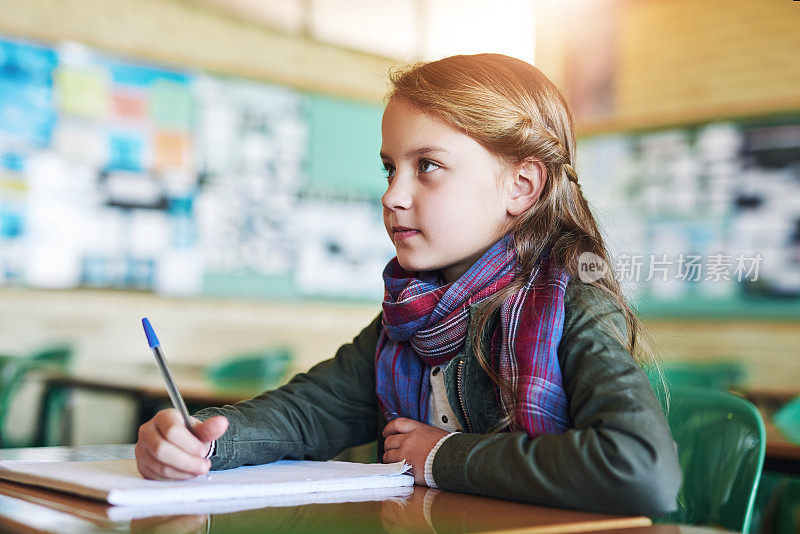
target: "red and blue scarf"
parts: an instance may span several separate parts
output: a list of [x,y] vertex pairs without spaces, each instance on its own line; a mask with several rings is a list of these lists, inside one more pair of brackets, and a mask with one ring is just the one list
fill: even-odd
[[[401,268],[395,256],[384,269],[385,295],[383,303],[383,327],[376,350],[376,393],[384,415],[390,420],[400,416],[427,423],[431,367],[444,364],[463,351],[468,330],[469,306],[488,297],[504,287],[517,275],[517,264],[510,233],[496,243],[455,282],[445,284],[437,272],[420,272],[415,276]],[[564,324],[564,294],[570,275],[551,266],[545,255],[537,264],[525,286],[502,303],[498,325],[492,335],[491,353],[492,363],[516,394],[516,423],[534,437],[542,434],[563,432],[569,425],[567,396],[563,389],[557,351]],[[501,394],[498,399],[505,408],[512,400]]]

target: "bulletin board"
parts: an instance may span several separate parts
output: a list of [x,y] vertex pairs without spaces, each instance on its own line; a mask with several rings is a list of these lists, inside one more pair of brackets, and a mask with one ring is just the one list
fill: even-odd
[[93,287],[155,291],[166,295],[265,298],[379,299],[382,295],[381,269],[394,253],[382,225],[379,198],[385,180],[380,167],[380,106],[332,98],[250,80],[222,77],[115,56],[70,42],[52,46],[0,37],[0,284],[47,288]]
[[771,116],[688,125],[672,128],[585,137],[578,141],[578,170],[583,189],[605,231],[613,255],[613,268],[641,315],[663,317],[740,317],[774,319],[800,319],[800,112]]

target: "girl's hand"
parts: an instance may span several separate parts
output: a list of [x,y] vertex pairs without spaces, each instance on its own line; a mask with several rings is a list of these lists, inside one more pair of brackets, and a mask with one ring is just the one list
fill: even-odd
[[412,466],[416,484],[425,485],[424,472],[425,462],[430,451],[442,437],[446,436],[450,432],[407,418],[398,418],[391,421],[383,430],[383,435],[385,439],[383,459],[384,463],[391,463],[404,460]]
[[138,471],[145,478],[159,480],[181,480],[207,474],[212,463],[205,457],[209,450],[212,442],[222,436],[228,428],[228,420],[223,416],[214,416],[203,422],[191,417],[194,424],[193,429],[199,437],[195,437],[186,427],[180,413],[174,409],[167,409],[159,412],[149,421],[140,426],[135,451]]

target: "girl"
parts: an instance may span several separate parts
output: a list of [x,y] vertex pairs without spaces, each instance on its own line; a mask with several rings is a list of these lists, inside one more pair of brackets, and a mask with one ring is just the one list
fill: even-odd
[[482,54],[441,59],[391,75],[392,87],[383,117],[381,157],[387,174],[387,189],[382,198],[385,226],[398,254],[384,269],[385,293],[382,313],[334,357],[293,378],[287,385],[234,405],[199,411],[195,439],[174,410],[164,410],[140,428],[135,456],[142,476],[159,479],[184,479],[218,469],[285,459],[330,459],[345,448],[378,439],[383,462],[408,461],[418,484],[546,505],[611,512],[655,515],[673,510],[681,478],[674,442],[647,378],[635,359],[644,364],[648,356],[637,341],[637,322],[611,272],[589,284],[580,279],[579,256],[587,252],[608,263],[608,255],[573,168],[575,139],[571,115],[557,88],[535,67],[504,55]]

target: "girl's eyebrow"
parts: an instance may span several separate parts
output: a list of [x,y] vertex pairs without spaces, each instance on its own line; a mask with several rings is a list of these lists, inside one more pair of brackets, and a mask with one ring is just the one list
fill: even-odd
[[[413,149],[406,152],[405,156],[407,159],[422,156],[438,155],[439,154],[450,155],[450,152],[442,147],[430,145],[431,146],[425,146]],[[389,156],[382,152],[380,152],[380,157],[383,159],[391,159]]]

